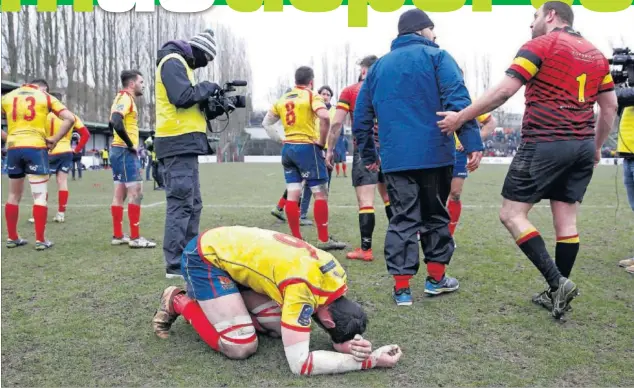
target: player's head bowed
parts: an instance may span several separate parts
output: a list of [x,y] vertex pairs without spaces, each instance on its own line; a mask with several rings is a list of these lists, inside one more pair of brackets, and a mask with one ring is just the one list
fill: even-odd
[[574,21],[574,14],[570,5],[559,1],[548,1],[541,6],[536,12],[534,16],[534,20],[531,25],[532,33],[532,38],[536,38],[546,34],[553,30],[554,28],[573,27]]
[[365,332],[368,321],[367,315],[361,306],[357,303],[348,299],[344,295],[333,302],[322,312],[315,314],[314,318],[318,325],[328,332],[333,342],[339,344],[352,340],[357,334],[361,335]]

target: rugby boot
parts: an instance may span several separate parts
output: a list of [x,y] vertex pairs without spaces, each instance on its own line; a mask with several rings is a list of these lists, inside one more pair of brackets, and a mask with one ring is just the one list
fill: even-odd
[[413,301],[410,288],[408,286],[407,288],[403,288],[399,289],[398,290],[394,289],[392,295],[394,300],[398,306],[407,306],[412,305]]
[[300,226],[312,226],[313,224],[313,223],[310,219],[303,217],[305,218],[300,218]]
[[329,238],[327,242],[320,242],[318,246],[318,248],[325,251],[336,250],[342,250],[346,248],[347,244],[343,242],[335,240],[332,235],[329,235]]
[[[537,294],[532,297],[532,302],[543,307],[549,311],[552,311],[553,307],[551,292],[549,288],[547,289],[541,293]],[[572,311],[572,308],[569,304],[566,310],[567,311]]]
[[360,248],[356,248],[354,251],[347,253],[346,257],[351,260],[372,261],[373,259],[373,254],[372,249],[365,251]]
[[10,240],[7,240],[6,247],[9,248],[14,248],[26,245],[28,244],[28,241],[24,239],[20,238],[19,238],[15,240],[8,239]]
[[170,286],[164,290],[161,296],[159,309],[156,311],[152,320],[152,325],[154,333],[160,338],[165,339],[169,337],[169,331],[172,325],[179,316],[174,310],[173,305],[173,300],[175,296],[186,292],[177,286]]
[[440,281],[435,281],[432,277],[427,277],[425,285],[424,293],[431,295],[439,295],[444,293],[448,293],[456,291],[459,287],[459,283],[457,279],[449,277],[445,275]]
[[157,244],[154,242],[147,239],[143,237],[140,237],[136,239],[131,239],[129,242],[129,247],[134,249],[143,248],[155,248]]
[[556,291],[551,291],[551,295],[553,306],[552,312],[552,316],[557,319],[561,318],[565,312],[569,305],[572,300],[579,294],[578,289],[575,283],[570,280],[563,277],[559,279],[559,286]]
[[271,215],[272,215],[278,219],[283,222],[286,222],[286,218],[283,210],[276,207],[272,210],[271,211]]
[[621,260],[619,263],[619,266],[622,267],[627,268],[633,266],[634,266],[634,258],[630,259]]
[[35,245],[35,249],[39,251],[40,251],[52,248],[54,245],[55,244],[51,241],[47,240],[43,241],[36,241]]
[[120,245],[124,245],[129,244],[130,240],[129,236],[124,234],[122,237],[117,237],[113,236],[112,240],[111,245],[116,245],[114,246]]
[[630,266],[626,268],[626,272],[631,273],[629,274],[634,274],[634,265]]
[[59,211],[53,219],[54,222],[60,223],[64,223],[65,221],[65,214],[60,212]]

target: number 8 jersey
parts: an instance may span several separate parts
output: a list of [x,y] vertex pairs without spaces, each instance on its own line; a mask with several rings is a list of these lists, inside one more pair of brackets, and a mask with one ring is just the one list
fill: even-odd
[[285,133],[285,143],[313,143],[318,140],[319,132],[316,126],[317,117],[316,112],[326,108],[323,98],[318,94],[307,88],[296,86],[289,92],[284,94],[272,107],[272,113],[281,118]]
[[45,141],[47,134],[48,114],[51,112],[57,115],[66,108],[58,99],[44,92],[40,91],[38,87],[34,85],[24,85],[2,96],[2,111],[6,114],[7,126],[7,149],[18,148],[48,148]]
[[317,309],[330,303],[347,292],[347,275],[340,263],[330,254],[314,247],[303,241],[279,232],[242,226],[232,226],[212,229],[200,235],[198,241],[198,251],[202,259],[215,267],[223,270],[237,283],[254,291],[268,296],[282,307],[282,326],[299,331],[310,331],[311,316]]

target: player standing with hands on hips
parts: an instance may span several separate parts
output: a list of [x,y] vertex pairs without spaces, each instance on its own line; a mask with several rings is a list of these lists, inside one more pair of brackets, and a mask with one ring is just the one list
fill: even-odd
[[[370,69],[357,98],[354,114],[353,132],[365,166],[376,171],[380,163],[384,173],[393,214],[390,220],[385,242],[385,255],[388,271],[395,279],[393,297],[397,305],[412,305],[409,279],[418,272],[419,264],[418,231],[429,275],[425,284],[425,292],[434,295],[457,290],[459,286],[457,279],[446,276],[445,270],[454,252],[454,243],[449,230],[450,217],[445,206],[450,192],[455,153],[454,139],[442,133],[437,123],[439,110],[460,110],[468,106],[471,102],[461,71],[453,58],[435,43],[434,25],[426,13],[417,8],[401,14],[398,25],[399,36],[392,42],[391,51],[376,62]],[[468,156],[468,169],[472,171],[479,167],[483,148],[478,125],[475,120],[464,121],[458,136]],[[378,118],[380,159],[372,136],[375,118]]]
[[[441,112],[445,119],[438,124],[448,133],[455,131],[467,121],[500,107],[525,84],[526,107],[522,128],[522,141],[510,167],[502,190],[503,202],[500,212],[500,220],[511,234],[522,251],[540,271],[550,287],[532,298],[534,302],[550,310],[554,318],[560,318],[569,308],[569,304],[578,294],[577,285],[568,279],[578,253],[580,241],[576,223],[578,209],[593,175],[594,166],[600,161],[601,149],[613,126],[617,111],[617,101],[608,61],[598,49],[573,29],[574,14],[570,6],[558,1],[548,1],[537,10],[531,25],[533,39],[520,48],[504,79],[469,107],[459,112]],[[542,237],[528,219],[528,214],[534,205],[544,199],[549,199],[557,238],[555,261],[551,259]],[[600,108],[595,128],[594,106],[597,101]]]

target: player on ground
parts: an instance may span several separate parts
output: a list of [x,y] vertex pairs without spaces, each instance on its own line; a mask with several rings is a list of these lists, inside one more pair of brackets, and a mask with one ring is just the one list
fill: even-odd
[[[302,184],[304,180],[315,196],[314,211],[314,219],[317,226],[320,248],[326,250],[345,248],[345,243],[337,241],[328,234],[328,172],[323,153],[323,148],[327,137],[330,124],[330,116],[321,96],[313,92],[314,72],[310,67],[299,67],[295,75],[296,86],[289,92],[284,94],[273,106],[263,120],[263,125],[269,133],[273,125],[281,118],[285,133],[285,143],[282,149],[282,160],[287,188],[287,199],[285,205],[285,211],[292,234],[297,238],[302,239],[300,228],[300,211],[298,202],[302,191]],[[316,131],[315,124],[316,117],[320,118],[320,132]]]
[[[113,234],[112,245],[129,244],[129,248],[156,248],[156,243],[141,237],[139,228],[141,212],[142,190],[143,181],[140,170],[140,164],[137,154],[139,139],[139,132],[137,118],[138,112],[135,102],[135,98],[143,95],[145,86],[142,74],[137,70],[124,70],[121,74],[122,89],[115,98],[111,108],[110,127],[115,131],[110,154],[110,165],[112,169],[114,184],[114,194],[111,209],[113,224]],[[130,237],[123,234],[123,206],[126,196],[128,200],[128,214],[130,229]]]
[[[346,255],[348,259],[353,259],[367,261],[373,261],[372,244],[372,237],[375,225],[374,202],[376,187],[383,200],[388,221],[392,216],[389,197],[387,191],[382,171],[374,172],[369,171],[363,164],[355,142],[353,142],[354,149],[352,173],[352,182],[356,192],[359,209],[359,225],[361,237],[361,247],[354,250]],[[378,58],[372,55],[364,58],[359,62],[361,69],[361,81],[344,89],[341,94],[337,106],[337,110],[331,128],[329,149],[327,155],[327,162],[330,166],[334,166],[334,152],[336,140],[341,134],[343,123],[347,115],[353,116],[357,96],[369,69]],[[378,127],[375,122],[375,143],[378,150]]]
[[[515,239],[518,246],[540,271],[551,287],[534,297],[532,301],[549,309],[555,318],[561,317],[578,294],[577,285],[568,279],[579,250],[579,237],[576,224],[577,212],[593,174],[593,167],[600,159],[601,149],[614,123],[618,106],[608,62],[601,52],[572,28],[574,17],[571,7],[563,2],[549,1],[540,7],[531,26],[533,38],[520,49],[504,80],[472,105],[459,113],[443,112],[438,114],[447,117],[439,124],[447,134],[456,130],[466,121],[500,106],[526,84],[526,107],[522,130],[522,142],[509,170],[502,191],[504,199],[499,218]],[[544,199],[550,200],[557,240],[555,262],[551,259],[542,237],[528,219],[528,214],[534,205]],[[594,106],[597,101],[600,107],[595,130]]]
[[[75,121],[73,127],[60,140],[54,149],[49,152],[49,171],[50,175],[55,175],[58,188],[58,211],[52,221],[62,223],[65,221],[65,212],[69,197],[68,184],[68,175],[72,167],[75,154],[80,154],[90,137],[90,133],[81,120],[75,114]],[[49,113],[47,120],[47,128],[49,136],[53,136],[60,131],[63,121],[57,117],[54,113]],[[78,143],[74,149],[71,148],[71,139],[74,133],[78,133],[80,138]],[[58,93],[49,93],[60,101],[62,96]],[[33,223],[35,218],[30,218],[29,222]]]
[[[468,158],[466,153],[456,134],[454,134],[456,145],[456,158],[453,173],[453,178],[451,184],[451,190],[447,206],[450,217],[449,230],[453,237],[460,219],[462,207],[461,199],[461,195],[465,180],[468,176],[467,164]],[[497,121],[489,112],[476,118],[480,126],[480,133],[483,140],[494,130],[497,125]]]
[[[8,133],[2,135],[7,140],[7,168],[9,180],[9,195],[5,208],[8,235],[7,248],[13,248],[25,245],[27,241],[19,237],[17,230],[20,203],[24,188],[24,176],[28,176],[34,202],[32,213],[34,217],[36,242],[35,250],[44,250],[52,247],[53,243],[45,239],[45,233],[48,210],[47,206],[49,171],[48,149],[54,148],[74,124],[75,116],[56,98],[48,94],[48,83],[43,80],[35,80],[2,96],[2,110],[6,115]],[[46,129],[47,117],[51,111],[63,121],[58,132],[48,138]]]
[[[385,346],[372,351],[372,345],[361,337],[366,328],[367,316],[360,305],[346,298],[347,276],[344,269],[332,255],[291,236],[274,231],[238,226],[209,229],[190,241],[182,254],[182,267],[187,286],[187,292],[176,287],[169,287],[162,294],[160,306],[153,319],[153,330],[160,338],[167,338],[172,325],[179,315],[183,316],[208,345],[231,359],[244,359],[255,353],[258,346],[256,331],[282,339],[288,364],[294,375],[311,375],[340,373],[377,367],[393,367],[403,354],[397,345]],[[313,320],[329,333],[336,351],[310,351],[311,324]]]

